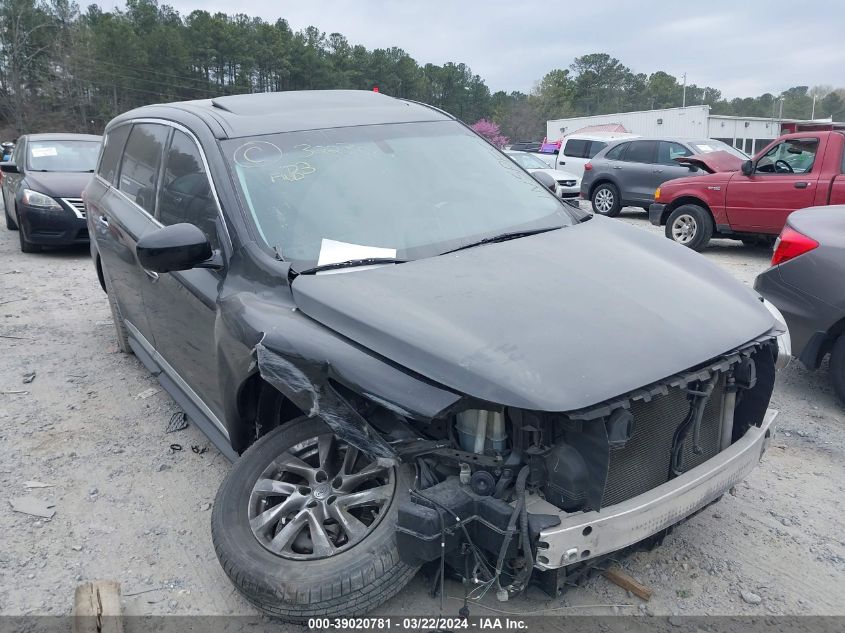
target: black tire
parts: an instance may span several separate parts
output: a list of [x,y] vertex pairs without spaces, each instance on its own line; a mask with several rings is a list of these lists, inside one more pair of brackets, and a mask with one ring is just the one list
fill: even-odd
[[24,231],[20,227],[18,232],[19,236],[20,249],[22,253],[36,253],[41,251],[41,246],[34,244],[27,240],[24,234]]
[[298,445],[330,431],[320,419],[301,417],[276,428],[256,442],[235,464],[218,491],[211,518],[212,538],[218,559],[226,574],[245,598],[265,613],[289,622],[302,623],[313,617],[360,616],[374,609],[398,593],[415,575],[418,568],[405,563],[399,558],[395,533],[399,502],[407,498],[413,475],[410,465],[402,465],[393,470],[395,484],[389,505],[383,507],[379,520],[360,541],[327,557],[295,560],[274,553],[261,544],[249,524],[250,499],[255,483],[275,460]]
[[707,245],[712,237],[714,230],[713,220],[708,210],[698,205],[690,204],[684,204],[675,209],[668,217],[665,227],[665,236],[678,243],[697,251],[703,250]]
[[105,283],[107,296],[113,320],[118,347],[123,354],[133,354],[129,341],[127,329],[118,304],[117,303],[113,289],[104,270],[103,277]]
[[13,231],[18,229],[17,225],[11,217],[8,211],[8,208],[4,206],[4,211],[6,228]]
[[829,369],[834,390],[843,405],[845,405],[845,335],[840,335],[833,347],[830,356]]
[[616,217],[620,214],[622,206],[619,192],[616,186],[611,183],[602,183],[593,190],[591,197],[592,208],[594,212],[599,215],[604,215],[608,217]]

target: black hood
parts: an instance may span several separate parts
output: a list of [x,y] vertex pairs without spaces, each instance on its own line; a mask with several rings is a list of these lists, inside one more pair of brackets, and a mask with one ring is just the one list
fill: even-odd
[[25,187],[53,197],[80,198],[83,190],[94,174],[87,172],[46,172],[26,171]]
[[459,392],[499,404],[542,411],[570,411],[597,404],[713,359],[771,330],[775,320],[752,292],[696,252],[621,222],[598,217],[579,225],[526,238],[468,249],[447,255],[373,269],[335,274],[297,276],[292,285],[295,301],[304,314],[394,362]]

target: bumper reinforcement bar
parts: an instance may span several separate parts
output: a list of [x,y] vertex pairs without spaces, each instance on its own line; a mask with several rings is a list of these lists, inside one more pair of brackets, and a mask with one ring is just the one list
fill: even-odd
[[677,523],[713,501],[748,475],[758,463],[774,434],[773,423],[778,411],[768,409],[760,427],[751,427],[743,437],[704,463],[641,495],[601,510],[575,514],[559,512],[560,524],[540,532],[535,567],[542,570],[554,569],[623,549],[651,536]]

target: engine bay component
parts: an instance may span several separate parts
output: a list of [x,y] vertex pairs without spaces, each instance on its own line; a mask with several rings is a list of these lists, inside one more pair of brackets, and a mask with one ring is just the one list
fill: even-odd
[[488,471],[478,470],[470,477],[470,486],[474,493],[483,496],[488,496],[493,494],[495,488],[496,482],[493,476]]
[[456,429],[460,446],[463,450],[477,454],[503,453],[505,446],[505,430],[504,413],[499,411],[480,410],[476,409],[462,412],[457,415]]
[[589,476],[587,465],[582,455],[572,446],[564,443],[560,443],[551,449],[545,458],[547,481],[543,489],[546,500],[562,510],[573,512],[583,509],[586,501],[587,480]]

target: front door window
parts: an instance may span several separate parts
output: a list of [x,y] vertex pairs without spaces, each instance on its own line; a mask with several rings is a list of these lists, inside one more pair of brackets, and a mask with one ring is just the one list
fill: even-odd
[[799,174],[811,172],[817,154],[819,142],[818,138],[809,138],[805,139],[791,139],[778,144],[772,148],[758,160],[755,172],[759,174]]

